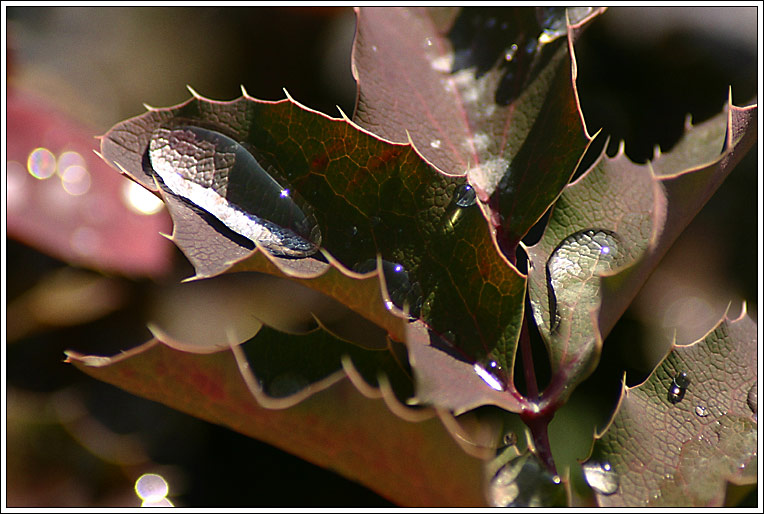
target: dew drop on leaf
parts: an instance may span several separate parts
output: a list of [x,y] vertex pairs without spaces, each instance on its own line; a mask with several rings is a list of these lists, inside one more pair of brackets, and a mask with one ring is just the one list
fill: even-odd
[[[389,298],[385,301],[385,305],[388,310],[392,310],[394,306],[403,311],[409,313],[409,319],[413,321],[418,318],[423,304],[423,296],[422,289],[419,282],[411,282],[408,272],[402,264],[383,260],[382,263],[382,270]],[[376,269],[376,259],[369,259],[353,267],[355,272],[362,273],[367,273]]]
[[757,390],[758,388],[756,380],[749,390],[747,396],[747,403],[754,416],[755,420],[757,417],[757,398],[758,394]]
[[499,468],[492,478],[488,488],[489,493],[488,498],[492,507],[546,507],[556,503],[565,492],[559,485],[561,481],[559,476],[550,474],[533,454],[526,454],[511,459]]
[[696,415],[700,417],[704,417],[708,416],[708,411],[705,406],[701,405],[696,405],[695,410]]
[[517,444],[518,440],[517,436],[515,432],[508,432],[503,436],[502,441],[504,446],[513,446]]
[[278,182],[244,146],[220,132],[191,126],[182,126],[173,128],[159,128],[153,133],[149,148],[149,157],[153,170],[168,190],[211,214],[234,232],[259,243],[275,255],[291,257],[306,257],[317,251],[321,241],[321,234],[311,208],[300,199],[291,188]]
[[683,399],[690,382],[687,373],[683,371],[677,374],[674,378],[670,386],[669,385],[668,398],[669,402],[673,404],[679,403]]
[[596,491],[604,495],[609,495],[613,494],[617,491],[619,484],[618,476],[609,463],[602,463],[595,461],[586,461],[583,465],[584,476],[588,484]]
[[476,202],[476,194],[473,187],[468,184],[462,184],[456,188],[454,195],[454,200],[456,204],[460,207],[468,207],[474,205]]
[[613,270],[621,257],[619,238],[614,232],[602,229],[588,229],[571,235],[564,239],[552,253],[546,266],[551,331],[556,330],[562,318],[570,315],[573,308],[590,308],[599,300],[599,280],[592,280],[607,272]]

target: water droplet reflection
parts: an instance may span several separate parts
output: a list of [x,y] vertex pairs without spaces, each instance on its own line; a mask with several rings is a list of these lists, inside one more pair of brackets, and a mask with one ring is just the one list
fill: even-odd
[[562,318],[571,316],[573,309],[589,309],[599,301],[599,280],[592,280],[603,274],[614,269],[621,256],[619,237],[612,231],[601,229],[588,229],[571,235],[564,239],[551,254],[546,267],[551,331],[556,331]]
[[695,410],[696,415],[700,417],[704,417],[708,416],[708,411],[705,406],[701,405],[696,405]]
[[435,149],[439,149],[440,148],[442,143],[440,139],[435,139],[430,142],[430,146]]
[[273,254],[290,257],[305,257],[317,252],[321,239],[320,230],[309,206],[297,198],[291,190],[279,183],[273,175],[277,171],[270,167],[268,172],[247,148],[222,133],[197,127],[187,126],[170,129],[161,127],[153,133],[149,148],[149,155],[154,171],[171,192],[188,200],[211,214],[232,230],[251,240],[259,243]]
[[594,461],[588,461],[583,464],[583,470],[586,481],[594,490],[603,495],[612,495],[618,490],[619,482],[618,476],[609,463],[601,463]]

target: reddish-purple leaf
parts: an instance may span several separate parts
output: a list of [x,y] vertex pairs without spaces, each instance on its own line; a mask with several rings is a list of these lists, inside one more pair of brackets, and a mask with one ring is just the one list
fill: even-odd
[[11,89],[8,96],[7,183],[8,187],[7,226],[9,236],[62,260],[84,267],[130,275],[160,275],[169,269],[172,248],[159,234],[169,228],[169,220],[164,210],[141,211],[141,203],[136,203],[135,194],[147,193],[140,188],[133,190],[135,184],[117,175],[92,152],[96,149],[94,132],[39,99],[27,96],[24,92]]
[[353,70],[360,90],[354,120],[375,133],[394,141],[411,141],[429,161],[449,174],[468,175],[508,257],[514,260],[514,248],[525,233],[542,216],[571,177],[589,141],[582,119],[575,90],[575,63],[572,53],[573,40],[588,22],[603,11],[590,8],[568,8],[573,24],[566,30],[566,8],[385,8],[358,8],[358,29],[353,52]]
[[609,507],[670,507],[687,506],[718,507],[723,505],[726,483],[747,484],[755,482],[757,477],[757,359],[756,326],[744,311],[737,320],[724,319],[701,340],[686,346],[676,346],[643,384],[623,390],[620,402],[608,427],[597,437],[591,455],[583,465],[584,476],[595,491],[599,505]]

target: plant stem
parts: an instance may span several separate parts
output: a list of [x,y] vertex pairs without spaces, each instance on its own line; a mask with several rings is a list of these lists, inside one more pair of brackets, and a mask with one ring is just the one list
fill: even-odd
[[521,330],[520,339],[520,349],[523,366],[526,387],[528,394],[528,398],[533,404],[539,401],[538,387],[535,374],[535,369],[533,363],[533,359],[527,322],[524,318]]
[[[557,475],[556,468],[551,451],[548,435],[548,426],[554,414],[554,409],[547,409],[543,410],[528,410],[521,414],[521,418],[530,429],[537,455],[552,475]],[[532,354],[527,318],[524,318],[520,336],[520,349],[528,398],[531,403],[538,407],[539,394]]]

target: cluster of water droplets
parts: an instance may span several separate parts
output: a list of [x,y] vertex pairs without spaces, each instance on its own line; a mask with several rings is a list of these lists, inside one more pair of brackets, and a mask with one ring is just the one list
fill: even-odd
[[[673,379],[668,391],[668,401],[673,404],[681,402],[690,383],[687,372],[683,371],[676,374]],[[703,408],[703,412],[705,412],[705,408]]]
[[220,132],[194,126],[181,126],[154,130],[149,146],[148,155],[154,172],[169,191],[212,215],[231,230],[263,246],[274,255],[293,257],[305,257],[317,252],[321,242],[321,233],[311,208],[295,194],[282,178],[280,182],[265,169],[276,170],[263,164],[242,144]]

